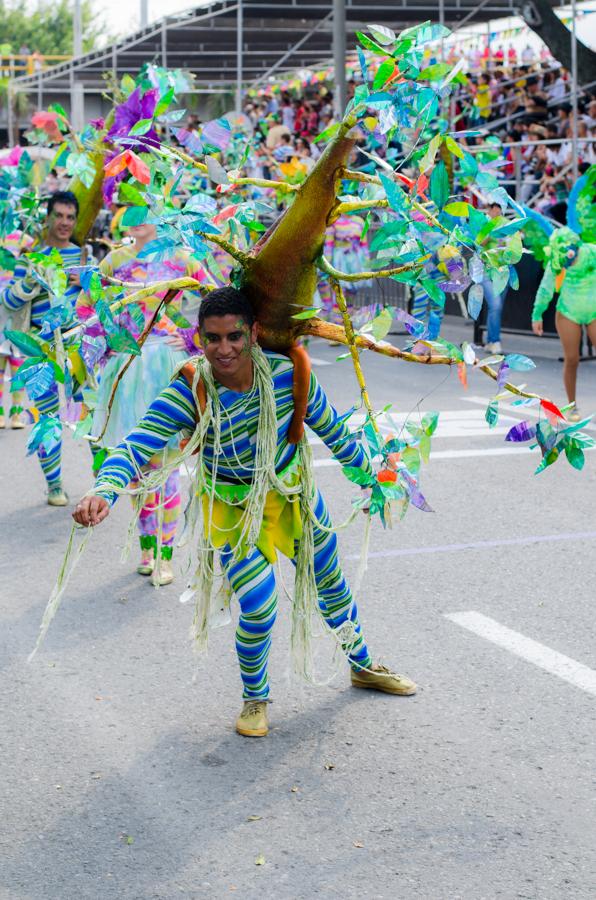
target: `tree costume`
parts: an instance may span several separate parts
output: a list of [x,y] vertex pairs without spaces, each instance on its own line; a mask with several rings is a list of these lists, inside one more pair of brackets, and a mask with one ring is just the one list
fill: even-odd
[[[124,224],[158,221],[157,256],[178,245],[208,263],[211,244],[227,252],[237,264],[231,279],[251,301],[259,327],[259,343],[264,350],[292,356],[294,363],[292,394],[294,410],[287,440],[298,445],[300,464],[299,489],[278,473],[279,423],[267,356],[254,352],[255,383],[259,398],[258,437],[254,442],[254,477],[226,503],[243,509],[236,523],[219,506],[217,473],[209,480],[209,434],[217,451],[223,448],[227,425],[220,396],[205,359],[198,358],[192,388],[202,413],[183,455],[188,458],[197,450],[196,485],[189,514],[188,542],[192,560],[195,644],[203,645],[208,623],[217,535],[212,518],[220,512],[223,526],[235,529],[231,561],[224,552],[224,564],[230,573],[240,560],[237,547],[254,553],[258,543],[270,490],[284,498],[299,494],[303,534],[296,548],[297,587],[292,611],[295,658],[303,675],[311,673],[308,650],[312,613],[318,609],[313,526],[325,533],[325,511],[315,499],[303,430],[313,387],[300,338],[317,336],[348,345],[367,418],[360,434],[380,471],[365,465],[344,465],[345,475],[357,484],[371,488],[370,512],[388,525],[392,515],[402,516],[410,504],[422,510],[431,509],[420,489],[420,463],[427,460],[438,414],[429,414],[386,441],[381,436],[360,365],[359,353],[365,349],[417,364],[455,366],[463,383],[468,367],[481,370],[498,384],[486,413],[489,425],[497,424],[499,400],[512,395],[539,406],[541,427],[511,428],[507,440],[537,440],[545,456],[537,471],[554,462],[563,446],[576,461],[593,440],[568,423],[558,406],[507,381],[509,373],[533,368],[531,360],[516,354],[478,359],[474,348],[430,338],[424,324],[400,310],[394,311],[412,337],[404,350],[383,342],[393,315],[385,309],[368,330],[355,333],[341,284],[384,276],[422,286],[439,304],[449,286],[449,260],[457,258],[469,270],[458,274],[457,284],[473,283],[475,302],[482,301],[482,282],[488,276],[498,289],[516,278],[513,266],[522,254],[520,230],[528,219],[500,186],[492,171],[502,151],[497,146],[475,157],[455,139],[441,113],[452,84],[464,76],[444,62],[424,67],[424,45],[448,34],[444,27],[427,23],[396,34],[389,29],[374,25],[358,37],[366,52],[382,59],[373,78],[364,51],[359,51],[363,79],[341,120],[320,137],[328,144],[313,168],[300,183],[245,177],[241,163],[225,169],[226,120],[205,124],[193,139],[192,154],[164,143],[154,126],[172,123],[167,108],[176,92],[176,74],[148,67],[117,106],[109,126],[88,128],[84,152],[70,146],[78,168],[87,169],[87,209],[93,209],[104,174],[110,195],[116,190],[134,206],[125,212]],[[378,219],[369,272],[341,272],[323,255],[326,229],[340,218],[358,212]],[[357,124],[388,141],[398,134],[415,177],[407,177],[373,153],[377,174],[352,171],[346,166],[355,142]],[[97,295],[113,341],[125,339],[113,315],[143,297],[142,289],[124,297],[117,286],[108,289],[92,271],[82,286]],[[452,198],[455,167],[458,179],[467,186],[480,181],[487,195],[509,204],[519,217],[492,219],[466,202]],[[330,279],[343,325],[322,321],[312,303],[320,271]],[[268,229],[259,220],[263,207],[242,197],[246,186],[268,189],[286,208]],[[181,289],[205,290],[194,279],[178,278],[152,285],[147,291],[167,290],[165,305]],[[229,239],[217,225],[213,199],[223,194],[239,202],[226,223]],[[71,570],[67,559],[45,612],[41,637],[54,614]],[[174,192],[183,171],[191,170],[201,179],[194,194],[177,205]],[[445,265],[445,289],[424,266],[438,250]],[[155,488],[168,475],[168,464],[158,475],[150,472],[143,475],[144,490]],[[131,474],[123,459],[135,460],[132,445],[128,456],[119,450],[127,481]],[[84,329],[73,330],[72,340],[83,340]],[[209,513],[206,532],[202,506],[207,502]],[[313,522],[313,506],[322,516]],[[134,463],[137,475],[143,455]],[[240,233],[250,249],[241,247]],[[181,398],[184,386],[175,382]],[[68,549],[74,552],[74,532]]]

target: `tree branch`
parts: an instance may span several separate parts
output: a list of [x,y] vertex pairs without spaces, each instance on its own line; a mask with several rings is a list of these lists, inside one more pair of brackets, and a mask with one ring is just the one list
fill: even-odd
[[[376,342],[371,338],[357,333],[354,337],[354,343],[356,347],[372,351],[382,355],[424,365],[459,365],[460,361],[441,355],[435,355],[429,350],[428,354],[422,355],[415,354],[409,351],[404,351],[386,342]],[[330,341],[350,346],[350,341],[344,327],[315,318],[304,321],[301,333],[305,336],[320,337]],[[525,398],[541,400],[546,399],[537,394],[525,391],[513,384],[507,382],[501,387],[514,395]],[[499,373],[490,366],[483,365],[481,361],[476,361],[472,367],[488,375],[492,380],[497,381]]]
[[385,278],[417,268],[433,255],[429,253],[421,257],[417,261],[392,268],[356,273],[345,273],[338,270],[322,255],[319,259],[319,268],[333,279],[354,282],[376,278]]

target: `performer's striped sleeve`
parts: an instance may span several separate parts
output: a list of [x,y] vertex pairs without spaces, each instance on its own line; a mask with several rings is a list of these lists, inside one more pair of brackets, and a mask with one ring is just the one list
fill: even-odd
[[360,467],[368,472],[372,472],[371,462],[361,443],[354,439],[345,423],[330,402],[314,374],[311,375],[307,411],[305,422],[325,443],[342,466]]
[[16,263],[12,278],[1,292],[2,301],[9,310],[18,310],[29,301],[37,297],[41,289],[41,285],[32,278],[27,279],[27,268],[26,261],[19,259]]
[[139,468],[148,462],[153,455],[164,448],[172,436],[181,431],[193,431],[196,423],[196,407],[191,390],[184,377],[179,377],[160,393],[138,425],[106,459],[98,472],[94,493],[105,498],[112,506],[118,496],[113,487],[124,488],[136,475]]

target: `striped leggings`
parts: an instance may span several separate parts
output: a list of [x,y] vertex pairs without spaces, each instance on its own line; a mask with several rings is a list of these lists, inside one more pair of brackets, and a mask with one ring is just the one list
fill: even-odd
[[[49,488],[57,487],[61,480],[61,459],[62,441],[60,437],[57,443],[48,454],[42,446],[38,449],[37,453],[42,470]],[[48,391],[33,401],[39,412],[43,415],[50,415],[59,417],[59,397],[57,385],[53,385]]]
[[[24,359],[12,355],[0,354],[0,416],[5,412],[3,403],[4,387],[6,369],[10,366],[11,375],[13,378]],[[10,408],[9,415],[21,411],[23,406],[25,392],[23,388],[12,392],[11,391],[12,401]]]
[[[234,561],[229,547],[221,553],[222,565],[240,605],[240,615],[236,635],[236,647],[244,690],[242,698],[264,700],[269,696],[268,667],[272,631],[277,612],[278,596],[273,567],[256,548],[242,560]],[[314,561],[316,582],[319,593],[319,604],[323,616],[330,628],[337,628],[350,619],[354,626],[357,641],[350,643],[348,658],[354,668],[369,667],[372,661],[362,635],[356,606],[340,567],[337,555],[337,539],[334,533],[326,532],[314,525],[315,556]],[[332,523],[321,493],[317,492],[314,515],[326,528]]]

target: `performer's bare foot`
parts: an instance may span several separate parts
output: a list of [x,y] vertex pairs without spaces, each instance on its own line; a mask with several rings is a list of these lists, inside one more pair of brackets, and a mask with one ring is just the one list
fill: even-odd
[[351,680],[352,686],[360,688],[375,690],[398,695],[407,696],[415,694],[417,690],[417,686],[414,682],[405,676],[393,672],[388,668],[379,664],[373,664],[372,671],[351,669]]

